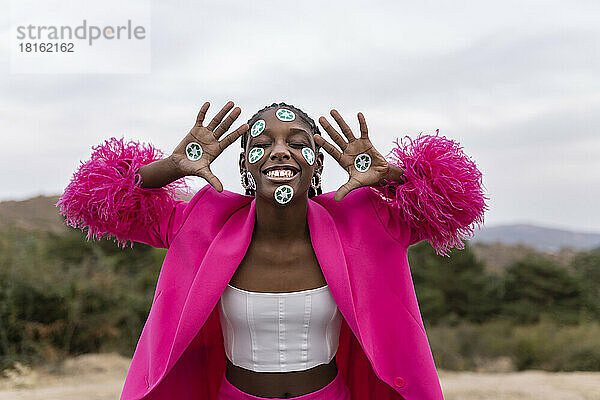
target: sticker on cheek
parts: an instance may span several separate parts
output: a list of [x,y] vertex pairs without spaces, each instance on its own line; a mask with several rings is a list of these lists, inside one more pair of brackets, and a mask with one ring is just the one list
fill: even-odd
[[187,158],[192,161],[196,161],[200,159],[201,158],[203,153],[202,148],[199,143],[193,142],[191,142],[187,144],[185,151]]
[[249,153],[248,159],[250,163],[254,163],[261,159],[264,154],[264,149],[259,147],[254,147]]
[[279,120],[287,122],[292,121],[295,119],[295,114],[291,111],[287,109],[283,108],[281,108],[277,110],[276,115]]
[[281,204],[285,204],[287,203],[292,199],[293,195],[293,189],[291,186],[287,185],[281,185],[275,190],[274,195],[276,201]]
[[253,125],[251,129],[251,136],[254,137],[255,137],[261,134],[264,130],[266,125],[265,121],[261,119],[261,120],[256,121]]
[[371,158],[369,154],[363,153],[358,155],[357,155],[354,161],[354,165],[356,169],[360,172],[364,172],[368,170],[371,164]]
[[315,157],[314,152],[311,148],[307,147],[303,147],[305,148],[302,148],[302,154],[309,165],[313,165]]
[[250,171],[247,171],[246,176],[247,174],[247,179],[249,183],[250,187],[250,189],[255,190],[256,190],[256,184],[254,179]]

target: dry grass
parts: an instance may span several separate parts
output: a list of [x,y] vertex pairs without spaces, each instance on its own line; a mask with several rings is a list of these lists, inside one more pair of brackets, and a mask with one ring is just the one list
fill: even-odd
[[[118,399],[130,360],[115,354],[92,354],[73,358],[59,366],[40,368],[33,370],[21,365],[7,372],[4,378],[0,380],[0,400],[108,400]],[[539,371],[500,373],[487,373],[438,371],[446,400],[538,400],[542,399],[563,400],[600,400],[600,372],[551,373]]]

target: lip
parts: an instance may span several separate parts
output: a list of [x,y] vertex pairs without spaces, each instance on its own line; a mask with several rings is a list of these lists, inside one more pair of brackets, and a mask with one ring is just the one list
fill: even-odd
[[262,174],[266,179],[272,182],[279,183],[286,182],[290,182],[300,176],[301,172],[297,169],[295,173],[292,177],[269,177],[264,171]]
[[277,165],[272,165],[267,167],[262,170],[262,173],[267,174],[265,173],[272,169],[290,169],[296,172],[296,173],[300,172],[300,169],[291,165],[287,164],[275,164]]

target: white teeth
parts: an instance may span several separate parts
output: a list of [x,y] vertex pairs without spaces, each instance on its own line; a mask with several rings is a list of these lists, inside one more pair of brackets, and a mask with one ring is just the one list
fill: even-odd
[[284,177],[289,178],[293,177],[294,173],[292,170],[286,169],[284,170],[271,170],[267,172],[267,176],[272,177]]

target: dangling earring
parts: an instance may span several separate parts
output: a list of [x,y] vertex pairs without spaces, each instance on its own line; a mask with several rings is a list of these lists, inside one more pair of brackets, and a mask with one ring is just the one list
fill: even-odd
[[247,171],[246,173],[247,179],[249,183],[250,187],[250,189],[255,190],[256,190],[256,184],[254,179],[250,171]]
[[315,193],[316,193],[321,184],[321,175],[316,171],[315,170],[315,174],[311,179],[311,187],[314,189]]
[[250,182],[248,182],[248,177],[246,173],[242,173],[240,176],[241,182],[241,186],[246,190],[247,190],[252,188]]

